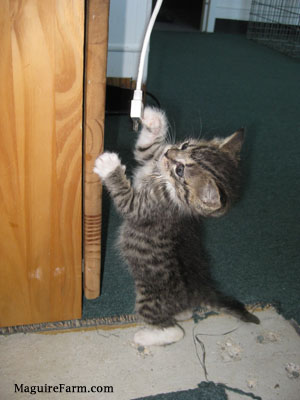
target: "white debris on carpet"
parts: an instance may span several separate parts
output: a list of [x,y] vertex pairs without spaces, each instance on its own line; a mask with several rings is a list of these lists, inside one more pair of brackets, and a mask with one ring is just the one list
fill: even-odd
[[[165,347],[144,347],[133,344],[132,339],[139,327],[105,330],[101,329],[77,332],[50,334],[18,334],[0,337],[0,399],[10,400],[21,399],[83,399],[87,400],[100,399],[115,399],[126,400],[163,393],[196,388],[199,383],[205,380],[204,365],[206,370],[208,380],[225,385],[267,400],[299,400],[300,386],[300,338],[293,326],[273,310],[269,309],[255,314],[262,320],[260,325],[242,323],[231,316],[211,316],[196,323],[192,320],[179,323],[185,329],[185,336],[182,341]],[[243,395],[227,391],[228,400],[243,400]],[[33,396],[29,391],[34,387],[38,387],[45,392]],[[84,395],[76,389],[87,391]],[[53,393],[55,386],[60,392]],[[99,393],[93,393],[92,389],[97,389]]]

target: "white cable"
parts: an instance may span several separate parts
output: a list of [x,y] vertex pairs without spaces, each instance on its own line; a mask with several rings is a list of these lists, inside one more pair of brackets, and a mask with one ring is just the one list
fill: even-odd
[[143,111],[143,105],[142,101],[143,97],[142,86],[142,82],[144,66],[146,54],[152,30],[159,11],[162,4],[163,0],[157,0],[157,1],[150,19],[145,35],[141,52],[138,73],[136,85],[136,90],[135,88],[133,99],[131,102],[131,110],[130,115],[134,122],[134,130],[137,130],[138,126],[138,121],[141,119]]
[[149,22],[144,39],[144,40],[140,57],[140,60],[138,74],[136,86],[136,90],[141,90],[143,73],[144,66],[147,48],[149,43],[150,38],[153,27],[159,11],[162,4],[163,0],[157,0],[157,2],[154,9]]

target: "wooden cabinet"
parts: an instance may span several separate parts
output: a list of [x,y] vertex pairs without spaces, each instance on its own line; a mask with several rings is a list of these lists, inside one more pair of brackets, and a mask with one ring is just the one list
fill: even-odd
[[[87,245],[83,238],[83,213],[93,228],[86,227],[87,233],[92,228],[91,239],[87,251],[92,266],[86,270],[99,277],[100,259],[101,186],[91,172],[94,159],[102,148],[104,109],[108,1],[92,0],[85,4],[85,0],[2,0],[0,14],[0,183],[0,326],[7,326],[73,319],[81,317],[82,281],[82,247]],[[95,43],[90,50],[90,59],[85,57],[84,50],[90,47],[85,30],[85,20],[86,14],[88,30],[103,17],[102,30],[104,36],[98,42],[90,37]],[[99,99],[83,121],[84,99],[84,92],[90,101],[97,89]],[[96,67],[94,61],[102,39],[102,61]],[[94,74],[100,71],[100,77],[85,76],[85,62],[90,62],[89,70]],[[99,285],[97,281],[93,293],[95,298]],[[83,206],[83,199],[87,192],[88,198]],[[91,89],[87,94],[87,78]],[[90,22],[89,12],[93,13]]]

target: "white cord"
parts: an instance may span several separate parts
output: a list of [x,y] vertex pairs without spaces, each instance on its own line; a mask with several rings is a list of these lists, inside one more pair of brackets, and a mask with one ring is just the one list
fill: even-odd
[[139,66],[137,80],[136,84],[136,88],[134,92],[133,100],[131,102],[131,108],[130,115],[134,122],[134,130],[137,131],[138,127],[138,123],[142,116],[143,112],[143,103],[142,80],[146,53],[148,46],[152,30],[159,11],[162,4],[163,0],[157,0],[156,4],[150,19],[145,35],[141,52]]
[[162,4],[163,0],[157,0],[157,2],[154,9],[149,22],[144,39],[144,40],[140,57],[140,60],[138,74],[136,86],[136,90],[141,90],[144,65],[146,53],[150,38],[153,27],[159,11]]

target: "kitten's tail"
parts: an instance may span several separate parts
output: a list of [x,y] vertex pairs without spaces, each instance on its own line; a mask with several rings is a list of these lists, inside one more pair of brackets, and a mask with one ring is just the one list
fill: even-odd
[[245,322],[260,324],[260,320],[254,315],[247,311],[247,310],[243,303],[240,302],[234,298],[226,295],[218,291],[214,291],[214,297],[209,299],[208,304],[211,307],[218,310],[234,316],[240,319]]

